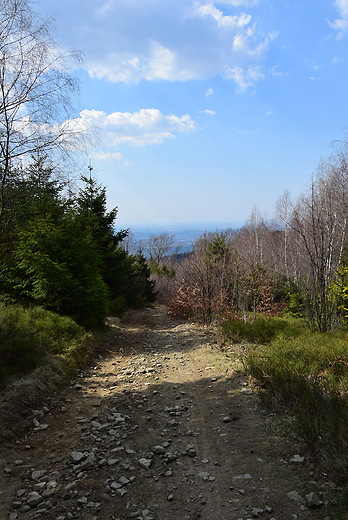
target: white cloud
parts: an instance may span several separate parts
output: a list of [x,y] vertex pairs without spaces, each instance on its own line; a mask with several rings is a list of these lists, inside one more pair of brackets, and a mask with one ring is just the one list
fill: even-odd
[[182,67],[176,53],[168,48],[162,46],[159,42],[153,41],[150,46],[147,56],[138,56],[114,53],[110,54],[106,63],[100,61],[89,64],[88,71],[91,77],[95,77],[99,79],[104,77],[113,82],[137,83],[143,80],[155,80],[184,81],[196,79],[196,71],[189,68]]
[[209,96],[214,94],[214,92],[213,88],[210,88],[206,91],[205,96],[207,99]]
[[[198,129],[197,123],[188,115],[184,115],[180,117],[173,115],[165,115],[156,109],[142,109],[138,112],[133,113],[127,112],[115,112],[108,115],[104,111],[88,110],[84,110],[80,113],[80,117],[73,120],[69,123],[82,131],[87,131],[91,129],[98,129],[100,144],[106,147],[116,147],[123,144],[139,147],[154,144],[160,144],[166,139],[175,139],[175,134],[180,133],[191,133]],[[122,156],[114,153],[111,155],[105,155],[103,160],[115,159],[120,160]]]
[[[156,80],[171,81],[203,80],[219,75],[236,83],[239,90],[244,90],[264,77],[263,66],[268,49],[275,34],[261,34],[256,23],[252,23],[251,15],[244,12],[230,14],[233,7],[247,7],[257,4],[258,0],[224,0],[217,2],[210,0],[153,0],[149,3],[142,0],[109,0],[96,12],[93,20],[94,24],[83,28],[86,35],[86,67],[91,77],[129,84]],[[259,70],[259,74],[251,74],[250,70]],[[224,4],[229,10],[229,14],[223,11]],[[205,95],[210,95],[214,92],[210,88]]]
[[278,66],[273,66],[269,72],[270,75],[273,76],[281,76],[285,75],[286,77],[287,73],[284,74],[283,72],[277,70]]
[[236,67],[227,71],[226,72],[226,79],[232,79],[238,84],[240,93],[244,91],[249,87],[255,84],[255,82],[259,80],[265,78],[259,66],[253,66],[255,67],[250,67],[246,70],[241,67]]
[[117,161],[123,160],[124,164],[129,165],[130,163],[131,162],[125,160],[120,152],[108,152],[102,151],[94,152],[94,150],[91,154],[91,158],[93,158],[99,161],[102,161],[107,162],[110,164],[114,163],[115,159]]
[[348,0],[335,0],[335,5],[341,17],[337,19],[332,22],[328,21],[330,27],[337,31],[338,38],[342,38],[344,34],[348,31]]
[[205,113],[211,115],[216,115],[216,112],[208,109],[204,109],[206,110],[199,111],[198,113]]
[[218,28],[240,29],[244,27],[250,23],[251,16],[244,13],[240,15],[232,15],[224,16],[222,11],[216,8],[213,3],[210,3],[203,5],[198,1],[195,1],[193,8],[193,14],[202,18],[206,17],[214,19],[216,23]]

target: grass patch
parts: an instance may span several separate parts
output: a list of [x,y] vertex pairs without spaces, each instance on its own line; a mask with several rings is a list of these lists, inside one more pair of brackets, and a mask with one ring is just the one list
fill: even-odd
[[12,305],[7,306],[3,304],[0,308],[0,388],[3,389],[11,381],[16,378],[26,376],[42,365],[49,359],[57,357],[68,365],[73,366],[78,363],[83,357],[91,337],[92,336],[70,318],[61,316],[38,307],[28,308]]
[[[294,419],[293,423],[299,437],[305,441],[312,453],[320,455],[320,459],[338,482],[348,482],[348,340],[344,335],[325,334],[304,329],[301,324],[295,328],[292,320],[287,324],[280,326],[279,322],[267,330],[268,345],[254,347],[244,356],[244,366],[257,381],[262,391],[262,398],[269,403],[276,402],[287,408]],[[270,335],[269,330],[273,331]]]
[[291,318],[286,319],[284,318],[266,317],[261,315],[257,315],[254,321],[231,320],[222,323],[221,328],[222,334],[225,341],[230,341],[236,343],[243,341],[260,344],[266,344],[272,341],[275,337],[281,333],[287,338],[299,336],[306,328],[304,321],[299,319]]

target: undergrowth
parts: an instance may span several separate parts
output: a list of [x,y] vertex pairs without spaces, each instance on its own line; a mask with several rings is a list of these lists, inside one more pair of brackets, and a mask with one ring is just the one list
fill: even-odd
[[226,340],[234,342],[246,341],[253,343],[263,344],[268,343],[276,336],[280,333],[287,337],[299,336],[306,328],[304,321],[300,319],[288,318],[288,319],[277,317],[266,317],[262,315],[257,315],[253,321],[233,320],[226,321],[221,323],[222,334]]
[[245,341],[255,344],[248,351],[244,358],[244,367],[256,380],[261,392],[261,398],[270,406],[276,402],[287,409],[294,419],[293,424],[296,431],[314,455],[317,454],[320,460],[338,482],[348,483],[348,339],[344,334],[336,334],[313,332],[306,329],[302,321],[294,319],[257,317],[254,322],[227,322],[221,325],[225,340],[234,341]]
[[28,375],[51,359],[57,357],[67,365],[71,367],[79,363],[85,354],[91,335],[69,317],[64,317],[39,307],[25,308],[15,305],[9,305],[1,304],[0,309],[0,390],[16,378]]

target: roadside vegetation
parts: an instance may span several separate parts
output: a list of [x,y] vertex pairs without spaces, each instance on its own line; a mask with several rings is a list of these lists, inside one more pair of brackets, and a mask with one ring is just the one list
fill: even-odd
[[64,369],[68,371],[77,366],[86,356],[91,347],[92,335],[70,318],[48,311],[36,306],[26,308],[21,306],[7,305],[2,304],[0,308],[0,356],[1,360],[0,371],[0,390],[6,387],[9,382],[17,381],[33,372],[40,367],[51,365],[52,371],[54,366],[61,366],[56,375]]
[[78,89],[78,82],[71,73],[82,57],[77,51],[60,51],[54,40],[54,24],[52,18],[40,20],[28,0],[2,0],[0,4],[0,229],[0,389],[49,363],[58,369],[63,361],[69,368],[85,360],[100,327],[109,313],[119,316],[129,308],[141,307],[155,301],[154,283],[150,278],[150,270],[141,252],[128,253],[122,244],[129,230],[116,230],[117,208],[108,210],[106,189],[92,175],[92,167],[80,169],[76,165],[79,152],[85,153],[95,138],[76,124],[74,102]]
[[246,345],[246,352],[243,359],[244,368],[253,377],[261,398],[265,405],[286,413],[292,429],[303,442],[309,453],[323,469],[329,473],[331,478],[340,484],[346,484],[348,479],[348,457],[347,453],[348,439],[348,350],[347,335],[345,331],[333,334],[309,330],[300,318],[269,318],[259,317],[253,322],[227,322],[222,324],[222,331],[225,343],[241,342]]

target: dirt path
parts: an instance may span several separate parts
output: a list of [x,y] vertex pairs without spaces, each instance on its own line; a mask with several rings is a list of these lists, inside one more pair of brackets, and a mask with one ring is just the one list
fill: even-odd
[[[277,417],[264,410],[244,377],[236,370],[234,348],[223,352],[216,347],[214,334],[188,323],[171,319],[163,308],[128,313],[126,321],[116,328],[105,353],[94,367],[85,371],[66,389],[47,400],[41,409],[28,411],[33,430],[15,445],[0,450],[0,519],[28,519],[39,518],[53,520],[82,519],[106,520],[110,519],[173,520],[183,519],[230,520],[257,518],[284,520],[323,518],[328,514],[325,504],[318,510],[308,508],[304,499],[306,494],[314,492],[325,502],[325,482],[313,480],[311,461],[290,462],[294,455],[301,455],[295,445],[280,436]],[[297,491],[291,500],[287,493]]]

